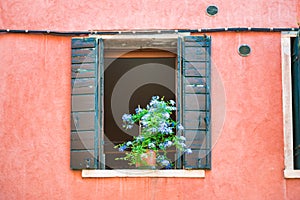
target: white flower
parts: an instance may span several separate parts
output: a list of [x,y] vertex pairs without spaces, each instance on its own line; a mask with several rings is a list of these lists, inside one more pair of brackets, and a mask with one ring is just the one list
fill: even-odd
[[170,99],[170,103],[172,106],[175,105],[175,101],[171,100]]
[[135,109],[135,112],[138,113],[142,111],[143,110],[139,107]]
[[165,160],[161,161],[161,164],[164,166],[168,166],[169,165],[169,161],[168,160]]
[[167,113],[163,113],[163,115],[165,118],[169,118],[170,116],[170,114],[166,112]]
[[153,143],[149,143],[148,146],[150,148],[155,148],[155,144]]
[[186,148],[186,153],[189,154],[193,153],[192,152],[192,151],[189,147],[187,150]]
[[170,147],[173,143],[170,141],[166,141],[168,142],[165,142],[164,146],[166,147]]

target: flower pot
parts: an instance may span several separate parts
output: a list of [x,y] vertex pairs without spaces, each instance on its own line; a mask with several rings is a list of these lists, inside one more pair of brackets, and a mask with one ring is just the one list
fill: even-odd
[[152,150],[147,150],[146,153],[141,154],[140,157],[136,158],[136,167],[139,169],[155,169],[156,167],[156,152]]

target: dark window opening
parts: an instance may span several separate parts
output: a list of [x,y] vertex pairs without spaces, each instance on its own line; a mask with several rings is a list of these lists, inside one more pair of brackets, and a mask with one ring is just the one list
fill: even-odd
[[[124,156],[125,153],[113,148],[114,145],[127,141],[138,135],[138,128],[136,127],[126,132],[122,127],[122,122],[121,117],[124,113],[122,111],[126,110],[126,113],[134,113],[137,106],[145,107],[150,100],[152,96],[158,96],[163,97],[167,100],[175,100],[175,58],[140,58],[105,58],[104,87],[104,143],[105,165],[107,169],[126,168],[131,168],[135,166],[129,166],[127,161],[115,160],[115,158]],[[120,99],[112,94],[121,89],[123,93],[129,94],[130,98]],[[175,161],[175,150],[172,155]],[[169,83],[167,86],[163,84],[167,81]],[[162,74],[156,74],[159,70]],[[156,75],[155,79],[150,78]],[[131,86],[136,86],[133,90]],[[127,76],[129,78],[123,78]],[[135,85],[141,83],[141,85]]]
[[294,157],[294,168],[296,169],[300,169],[300,117],[300,71],[299,67],[300,69],[299,46],[299,38],[297,37],[295,38],[291,38],[291,49],[292,55],[291,53],[292,69],[292,99],[293,119],[293,145],[294,153],[293,151]]

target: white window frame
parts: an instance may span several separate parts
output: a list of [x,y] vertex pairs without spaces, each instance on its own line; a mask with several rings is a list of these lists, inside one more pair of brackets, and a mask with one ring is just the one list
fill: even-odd
[[292,63],[291,60],[291,38],[296,36],[296,32],[282,32],[281,37],[281,49],[282,71],[282,100],[283,110],[284,144],[284,165],[285,163],[284,176],[286,178],[300,178],[300,170],[294,169],[293,146],[293,127],[292,104],[292,86],[291,77],[292,79],[291,68]]
[[205,178],[205,170],[184,170],[186,169],[178,170],[150,170],[120,169],[109,170],[93,169],[83,169],[81,175],[84,178],[96,178],[103,177],[101,178],[120,177],[131,177],[140,178],[144,177],[169,178],[180,178],[178,177],[185,178]]

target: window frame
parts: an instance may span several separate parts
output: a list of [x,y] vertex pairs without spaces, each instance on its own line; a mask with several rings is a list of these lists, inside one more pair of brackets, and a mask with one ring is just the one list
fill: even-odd
[[282,32],[281,37],[281,49],[282,71],[282,95],[283,117],[283,121],[284,143],[284,163],[285,167],[284,172],[284,178],[300,178],[300,170],[294,169],[293,144],[293,122],[292,99],[292,71],[292,67],[291,53],[292,55],[291,46],[292,46],[291,42],[291,38],[296,37],[297,31],[291,31],[289,32]]
[[131,169],[115,169],[111,170],[95,169],[82,169],[81,176],[84,178],[108,178],[117,177],[140,178],[146,177],[163,178],[205,178],[206,170],[202,169],[192,170],[181,169],[169,170],[153,170]]
[[[142,170],[120,169],[116,169],[112,170],[104,169],[100,165],[100,168],[96,169],[82,169],[82,177],[199,177],[205,177],[205,169],[198,169],[188,170],[184,169],[164,170]],[[185,36],[190,36],[189,32],[182,34],[164,34],[160,35],[160,34],[154,36],[156,38],[164,39],[164,38],[168,39],[172,38],[177,39],[182,38]],[[145,38],[145,35],[118,35],[119,36],[113,36],[122,39],[126,39],[135,38],[133,39]],[[98,38],[100,43],[98,47],[104,49],[102,43],[104,39],[110,39],[112,36],[107,36],[103,35],[99,36],[91,35],[88,37]],[[103,54],[103,50],[99,50],[99,54]],[[146,35],[147,36],[152,38],[154,35]],[[100,83],[100,85],[102,84],[104,83]]]

